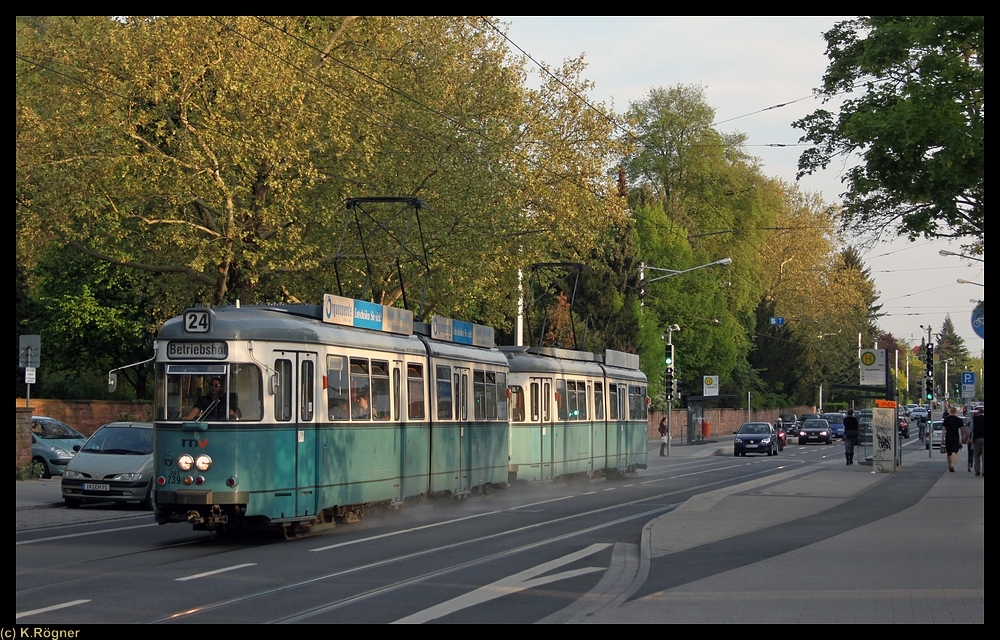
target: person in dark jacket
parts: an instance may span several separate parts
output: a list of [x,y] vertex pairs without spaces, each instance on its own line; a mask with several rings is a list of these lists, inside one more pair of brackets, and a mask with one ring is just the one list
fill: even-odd
[[859,424],[858,420],[854,415],[853,409],[847,411],[847,415],[844,419],[844,433],[843,440],[845,448],[846,465],[853,465],[854,449],[858,442],[859,434]]
[[958,453],[961,449],[961,437],[960,433],[964,422],[957,415],[957,409],[951,406],[949,414],[944,417],[943,424],[945,451],[947,455],[947,461],[950,472],[955,472],[954,466],[957,460]]
[[666,417],[663,417],[659,423],[658,431],[661,438],[660,456],[663,457],[665,456],[665,450],[667,442],[667,430]]
[[984,458],[984,408],[980,408],[974,415],[972,419],[972,444],[975,474],[977,476],[984,476],[984,468],[983,464]]

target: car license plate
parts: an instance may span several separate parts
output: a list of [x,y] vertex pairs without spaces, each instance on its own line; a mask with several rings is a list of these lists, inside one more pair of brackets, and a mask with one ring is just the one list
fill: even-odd
[[752,443],[748,443],[744,446],[746,446],[746,448],[756,448],[759,446],[756,444]]
[[82,489],[85,491],[101,491],[106,492],[110,491],[110,485],[105,483],[84,483]]

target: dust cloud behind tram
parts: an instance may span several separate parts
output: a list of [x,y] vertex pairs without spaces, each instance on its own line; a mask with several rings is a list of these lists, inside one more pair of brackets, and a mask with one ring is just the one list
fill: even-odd
[[282,529],[288,537],[359,518],[373,505],[398,505],[436,495],[462,496],[507,486],[510,480],[545,480],[564,475],[632,472],[646,464],[646,378],[638,368],[638,356],[611,351],[601,355],[550,348],[496,348],[493,328],[434,316],[429,323],[415,322],[410,311],[327,294],[322,305],[232,306],[190,309],[163,324],[157,339],[154,410],[156,475],[155,512],[158,523],[187,522],[199,530],[224,531],[235,527]]

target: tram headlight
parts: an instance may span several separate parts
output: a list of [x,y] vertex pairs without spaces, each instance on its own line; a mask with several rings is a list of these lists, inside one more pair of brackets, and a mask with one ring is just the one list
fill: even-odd
[[204,472],[211,468],[212,464],[212,459],[207,455],[202,454],[198,456],[195,460],[195,466],[199,471]]
[[194,464],[194,458],[189,454],[183,454],[177,458],[177,465],[180,470],[185,471],[189,471]]

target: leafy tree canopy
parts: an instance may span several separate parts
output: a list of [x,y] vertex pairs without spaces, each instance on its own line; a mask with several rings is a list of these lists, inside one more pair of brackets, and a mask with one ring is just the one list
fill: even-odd
[[982,253],[984,240],[985,93],[984,16],[866,16],[838,23],[825,36],[830,63],[818,92],[827,101],[842,94],[860,91],[860,96],[847,98],[837,114],[823,108],[792,124],[806,132],[801,141],[816,144],[799,157],[799,176],[812,173],[850,155],[860,154],[861,163],[847,171],[844,225],[877,236],[886,228],[896,228],[913,239],[922,236],[966,239],[971,251]]

